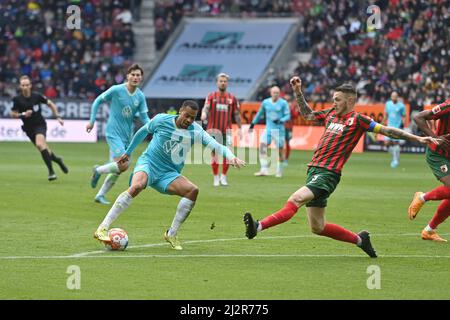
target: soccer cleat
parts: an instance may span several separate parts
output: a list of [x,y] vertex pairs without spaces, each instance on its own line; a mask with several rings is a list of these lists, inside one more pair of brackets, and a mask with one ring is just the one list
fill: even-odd
[[429,240],[437,242],[447,242],[447,240],[442,238],[438,235],[436,231],[430,231],[422,230],[421,235],[422,239],[425,240]]
[[368,231],[362,231],[358,233],[358,235],[361,240],[361,242],[359,246],[362,250],[372,258],[376,258],[377,256],[376,252],[372,246],[370,239],[370,236]]
[[268,171],[266,170],[261,169],[261,170],[255,173],[254,172],[254,176],[268,176]]
[[408,209],[408,215],[410,220],[411,220],[415,219],[418,213],[425,202],[421,200],[421,195],[425,194],[422,192],[416,192],[414,195],[413,199]]
[[57,177],[55,173],[51,174],[48,175],[48,180],[51,181],[53,181],[57,179]]
[[227,178],[226,175],[221,175],[220,178],[220,184],[223,186],[228,186]]
[[167,230],[164,234],[164,238],[166,241],[170,243],[171,247],[175,250],[183,250],[182,246],[181,246],[180,242],[177,237],[178,236],[169,236],[168,233],[169,230]]
[[218,187],[216,186],[220,186],[220,177],[218,175],[214,175],[213,186]]
[[67,167],[64,163],[62,158],[59,158],[57,161],[57,162],[60,167],[60,168],[63,172],[63,173],[67,174],[69,171]]
[[248,239],[253,239],[257,234],[258,222],[254,220],[250,212],[246,212],[244,215],[243,220],[246,228],[246,232],[245,234]]
[[100,196],[96,196],[95,198],[95,202],[107,205],[111,204],[110,203],[105,197],[106,196],[101,195]]
[[94,188],[97,186],[98,181],[100,178],[101,174],[96,171],[98,170],[96,170],[98,166],[99,165],[97,165],[93,167],[93,173],[91,179],[91,187]]
[[397,162],[399,161],[395,161],[393,160],[390,165],[392,169],[393,168],[397,168],[399,163]]
[[111,243],[111,240],[108,234],[108,232],[107,228],[101,227],[100,227],[95,231],[94,236],[94,238],[104,243]]
[[282,178],[282,173],[281,172],[277,172],[275,176],[277,178]]

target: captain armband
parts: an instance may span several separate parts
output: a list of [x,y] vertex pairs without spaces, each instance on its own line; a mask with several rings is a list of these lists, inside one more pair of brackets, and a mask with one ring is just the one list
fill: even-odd
[[369,126],[369,127],[368,131],[370,132],[379,133],[380,129],[381,129],[382,125],[374,121],[372,121]]

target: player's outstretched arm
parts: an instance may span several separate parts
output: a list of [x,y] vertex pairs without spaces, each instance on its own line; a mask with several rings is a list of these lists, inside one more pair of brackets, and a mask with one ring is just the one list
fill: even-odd
[[303,118],[307,120],[315,120],[315,118],[313,114],[313,110],[310,108],[305,99],[301,90],[301,83],[302,85],[301,79],[297,76],[295,76],[291,78],[290,83],[297,101],[299,107],[299,111]]
[[442,139],[437,138],[429,136],[423,137],[417,136],[413,134],[407,132],[401,129],[386,126],[380,125],[379,126],[378,130],[373,132],[379,133],[385,136],[396,139],[401,139],[405,140],[414,141],[424,144],[432,143],[438,145],[442,144]]
[[234,168],[240,168],[246,165],[245,161],[242,160],[236,157],[230,149],[223,145],[218,143],[218,142],[199,126],[198,126],[197,130],[201,135],[201,140],[203,145],[212,150],[217,154],[219,154],[225,157]]

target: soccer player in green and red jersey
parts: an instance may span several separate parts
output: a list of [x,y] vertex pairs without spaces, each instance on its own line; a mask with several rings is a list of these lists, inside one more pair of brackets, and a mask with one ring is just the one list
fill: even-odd
[[[221,144],[228,147],[231,147],[232,138],[231,134],[232,122],[233,117],[239,128],[238,134],[240,138],[242,137],[241,128],[241,122],[239,102],[236,97],[227,91],[229,76],[224,73],[219,73],[216,78],[217,91],[211,93],[206,97],[204,106],[201,115],[201,119],[203,122],[207,122],[207,132],[211,135]],[[228,186],[227,175],[229,164],[225,158],[223,159],[221,176],[219,178],[219,166],[220,162],[214,151],[212,151],[211,165],[213,172],[213,186],[221,186],[219,185]]]
[[[425,202],[432,200],[437,201],[442,200],[435,214],[428,224],[422,231],[421,235],[423,240],[430,240],[438,242],[448,242],[437,234],[435,230],[439,225],[445,221],[450,214],[450,174],[449,170],[450,166],[450,142],[448,139],[450,136],[450,98],[430,110],[425,110],[421,112],[414,117],[419,129],[427,135],[436,137],[442,140],[441,145],[430,144],[426,151],[426,158],[428,164],[436,178],[444,184],[426,193],[420,192],[416,192],[408,211],[409,219],[414,219]],[[440,120],[435,134],[428,124],[427,120]]]
[[338,225],[327,222],[325,218],[325,210],[328,198],[339,183],[342,169],[362,135],[367,131],[378,133],[397,139],[406,139],[423,143],[439,143],[439,139],[415,136],[397,128],[387,127],[377,123],[370,118],[354,111],[357,93],[353,86],[345,84],[335,89],[333,97],[333,105],[331,109],[315,112],[308,106],[301,90],[301,78],[293,77],[290,81],[293,90],[299,107],[300,114],[307,120],[316,120],[322,122],[326,128],[319,142],[312,159],[308,166],[306,185],[302,187],[292,194],[282,209],[268,216],[260,221],[255,221],[249,211],[244,216],[244,221],[246,228],[246,236],[250,239],[254,238],[258,232],[282,223],[292,218],[301,206],[305,205],[312,233],[357,245],[372,258],[378,257],[372,246],[368,231],[362,231],[356,234]]

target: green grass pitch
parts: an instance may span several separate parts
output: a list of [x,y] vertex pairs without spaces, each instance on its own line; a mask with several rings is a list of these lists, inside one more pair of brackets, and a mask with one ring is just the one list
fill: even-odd
[[[144,191],[112,227],[123,227],[129,234],[130,246],[125,252],[107,252],[92,237],[94,231],[110,208],[93,202],[95,192],[89,185],[92,165],[105,162],[108,153],[106,144],[49,144],[55,152],[63,157],[71,171],[66,176],[56,168],[59,179],[51,183],[46,180],[46,169],[39,154],[30,143],[4,143],[0,143],[0,222],[3,243],[0,247],[0,299],[450,299],[450,248],[448,243],[434,243],[420,239],[420,232],[430,219],[438,203],[427,203],[414,222],[407,219],[407,208],[415,191],[428,190],[438,185],[426,164],[424,155],[401,155],[400,166],[394,170],[389,167],[390,155],[383,153],[354,154],[346,165],[340,184],[329,200],[327,211],[328,221],[339,224],[355,232],[365,229],[371,231],[373,244],[380,257],[372,260],[355,246],[310,234],[304,207],[289,222],[266,231],[250,242],[245,238],[242,216],[249,209],[258,219],[280,208],[291,193],[304,184],[307,164],[312,152],[293,152],[283,178],[252,176],[259,166],[250,165],[241,170],[230,169],[228,187],[213,188],[211,171],[209,165],[187,165],[182,173],[201,188],[196,206],[179,233],[185,249],[179,252],[170,249],[161,237],[171,222],[178,202],[178,197],[162,195],[151,189]],[[79,290],[68,290],[66,283],[70,275],[67,270],[71,265],[79,266],[81,273]],[[378,266],[381,273],[381,289],[368,289],[367,282],[370,275],[367,270],[370,265]],[[129,172],[126,172],[107,196],[112,201],[127,187]],[[450,238],[450,221],[440,225],[439,233],[445,238]],[[143,148],[142,144],[133,156],[133,165]]]

